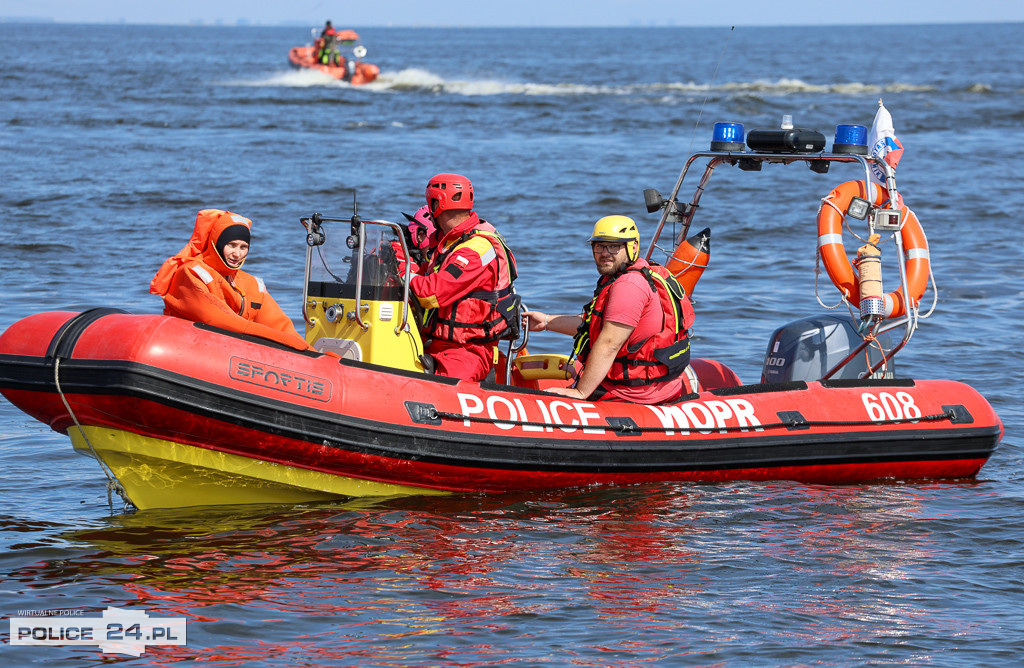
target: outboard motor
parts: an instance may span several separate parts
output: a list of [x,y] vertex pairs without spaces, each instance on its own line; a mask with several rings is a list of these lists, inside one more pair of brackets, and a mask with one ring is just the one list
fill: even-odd
[[[762,372],[762,382],[771,383],[802,380],[807,381],[818,381],[834,366],[843,360],[862,342],[862,338],[849,319],[831,315],[817,315],[792,322],[776,330],[770,339]],[[891,341],[887,333],[878,335],[877,344],[871,345],[848,362],[844,367],[833,374],[832,379],[855,379],[868,370],[867,357],[873,365],[882,360],[882,353],[879,349],[878,344],[887,352],[891,349]],[[884,377],[891,378],[895,370],[894,361],[889,359]],[[871,377],[882,377],[884,372],[878,371]]]

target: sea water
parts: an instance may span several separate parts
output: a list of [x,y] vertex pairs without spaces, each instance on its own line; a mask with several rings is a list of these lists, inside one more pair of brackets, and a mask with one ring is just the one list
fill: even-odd
[[[299,321],[305,246],[300,216],[360,214],[394,221],[421,206],[426,179],[436,172],[459,171],[474,180],[478,212],[501,230],[518,256],[520,293],[531,308],[574,313],[591,294],[596,276],[586,241],[595,219],[611,213],[634,216],[647,245],[658,218],[644,210],[643,188],[670,192],[689,153],[706,149],[717,120],[773,129],[788,113],[796,126],[832,135],[837,124],[870,124],[882,98],[905,148],[896,180],[928,234],[939,302],[897,360],[898,376],[962,380],[983,392],[1003,419],[1007,435],[976,481],[824,486],[791,483],[667,484],[526,494],[370,500],[315,505],[200,508],[129,513],[108,499],[99,465],[74,454],[67,439],[0,400],[1,617],[72,609],[94,617],[110,607],[187,620],[185,646],[151,646],[139,657],[82,647],[3,647],[3,665],[441,666],[856,665],[972,666],[1017,664],[1024,630],[1022,455],[1022,255],[1024,75],[1019,65],[1023,25],[654,29],[364,29],[367,60],[381,66],[379,81],[359,88],[287,67],[287,50],[309,38],[304,28],[0,25],[0,329],[36,311],[112,306],[140,314],[161,310],[148,284],[161,261],[185,245],[198,208],[229,208],[255,221],[249,270],[263,277],[278,301]],[[814,274],[818,200],[853,173],[812,174],[801,165],[768,165],[760,174],[719,167],[693,224],[712,227],[712,262],[695,291],[694,355],[722,360],[748,382],[757,381],[773,328],[839,301],[826,276]],[[545,332],[530,341],[534,352],[567,352],[567,338]]]

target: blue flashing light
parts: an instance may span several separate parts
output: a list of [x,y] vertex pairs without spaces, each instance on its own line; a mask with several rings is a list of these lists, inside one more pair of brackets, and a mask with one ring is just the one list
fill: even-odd
[[711,145],[711,151],[740,151],[745,149],[745,139],[744,126],[740,123],[720,122],[714,124],[713,135]]
[[837,125],[833,145],[833,153],[840,153],[866,155],[868,153],[867,148],[867,128],[862,125]]

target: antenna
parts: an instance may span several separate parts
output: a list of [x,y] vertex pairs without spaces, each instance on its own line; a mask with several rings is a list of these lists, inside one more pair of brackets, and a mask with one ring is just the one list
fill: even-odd
[[715,66],[713,74],[710,81],[707,94],[702,104],[696,121],[687,153],[692,153],[693,145],[698,127],[705,107],[711,93],[715,81],[717,77],[717,73],[721,62],[731,41],[731,37],[736,27],[732,26],[726,40]]

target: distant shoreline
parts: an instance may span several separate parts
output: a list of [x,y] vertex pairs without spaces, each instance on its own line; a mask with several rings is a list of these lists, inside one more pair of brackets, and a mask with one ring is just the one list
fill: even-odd
[[[658,24],[637,23],[617,25],[551,25],[547,26],[513,25],[432,25],[428,24],[360,23],[355,26],[359,29],[379,29],[384,28],[407,29],[484,29],[547,30],[584,29],[588,30],[687,29],[719,29],[731,27],[749,29],[802,28],[822,29],[860,27],[879,27],[877,21],[850,22],[841,26],[837,24],[757,24],[744,25],[740,23],[702,24],[681,25],[670,21]],[[224,20],[208,20],[196,19],[180,22],[154,22],[121,20],[75,21],[62,21],[49,17],[38,17],[0,16],[0,24],[84,25],[99,26],[135,26],[253,28],[309,28],[320,23],[304,21],[288,21],[273,23],[261,23],[246,19]],[[920,23],[886,23],[884,27],[895,28],[923,26],[978,25],[1024,25],[1024,21],[980,21],[935,21]]]

